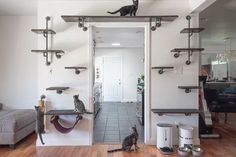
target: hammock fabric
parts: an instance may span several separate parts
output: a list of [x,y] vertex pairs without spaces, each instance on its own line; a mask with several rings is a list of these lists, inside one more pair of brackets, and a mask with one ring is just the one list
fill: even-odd
[[71,132],[74,128],[77,123],[82,119],[82,116],[80,115],[79,114],[76,118],[76,120],[72,127],[67,128],[67,127],[62,126],[59,121],[60,119],[58,115],[53,115],[50,120],[50,121],[58,131],[64,134]]

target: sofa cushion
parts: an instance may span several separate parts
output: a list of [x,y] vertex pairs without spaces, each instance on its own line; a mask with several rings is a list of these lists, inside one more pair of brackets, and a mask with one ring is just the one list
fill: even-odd
[[17,110],[1,110],[0,113],[0,132],[15,132],[23,128],[31,123],[35,122],[36,116],[35,111],[30,109],[19,109]]

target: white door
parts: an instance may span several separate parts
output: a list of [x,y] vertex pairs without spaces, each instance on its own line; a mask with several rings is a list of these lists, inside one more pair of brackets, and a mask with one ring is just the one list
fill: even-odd
[[122,61],[120,56],[116,56],[118,57],[104,57],[103,62],[103,91],[104,101],[115,102],[121,102],[122,95],[121,92],[121,79]]

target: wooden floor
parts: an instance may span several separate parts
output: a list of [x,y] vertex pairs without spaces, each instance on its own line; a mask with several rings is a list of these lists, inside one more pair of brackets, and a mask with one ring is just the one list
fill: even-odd
[[[165,157],[153,146],[140,145],[140,150],[136,152],[127,153],[129,152],[123,152],[107,153],[107,149],[119,148],[119,145],[96,145],[92,146],[64,147],[45,147],[35,148],[35,141],[36,137],[33,133],[23,141],[18,144],[17,145],[15,150],[11,150],[8,146],[0,146],[0,157]],[[236,125],[232,125],[236,123],[236,114],[229,115],[229,120],[228,124],[220,123],[215,125],[215,132],[221,133],[222,139],[209,139],[201,140],[201,146],[205,152],[205,157],[236,157]],[[174,155],[168,155],[168,157],[175,157],[179,156],[175,153]]]

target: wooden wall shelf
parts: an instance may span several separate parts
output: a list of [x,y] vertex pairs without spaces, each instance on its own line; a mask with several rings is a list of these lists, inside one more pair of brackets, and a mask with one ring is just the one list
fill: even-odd
[[152,112],[158,114],[160,116],[164,115],[165,114],[185,114],[186,116],[190,116],[192,114],[198,114],[201,112],[197,109],[151,109]]
[[190,23],[191,25],[191,16],[187,15],[189,16],[186,16],[186,20],[188,21],[188,27],[181,30],[180,33],[187,33],[188,35],[188,48],[176,48],[171,50],[171,52],[175,52],[174,57],[177,58],[178,58],[181,52],[187,52],[188,57],[185,63],[187,64],[185,65],[190,65],[191,63],[191,57],[193,52],[200,52],[204,50],[203,48],[191,48],[191,37],[193,34],[194,33],[199,33],[205,29],[203,28],[191,28]]
[[199,89],[201,87],[197,86],[178,86],[179,89],[184,89],[185,91],[185,93],[190,93],[191,91],[191,89]]
[[62,56],[63,53],[64,55],[64,51],[62,50],[31,50],[31,52],[40,53],[46,54],[51,53],[55,53],[55,55],[57,58],[61,58]]
[[163,74],[165,69],[174,69],[174,67],[168,66],[161,66],[163,67],[160,66],[158,67],[152,67],[152,69],[159,69],[158,72],[159,74]]
[[50,29],[31,29],[31,31],[37,34],[56,34],[56,32],[54,30]]
[[46,90],[56,90],[57,94],[62,94],[63,91],[69,89],[69,87],[48,87],[50,88],[46,88]]
[[61,15],[62,19],[66,22],[79,22],[81,18],[82,19],[85,19],[86,22],[146,22],[155,21],[157,19],[161,19],[161,21],[166,22],[170,22],[175,20],[175,19],[179,17],[176,15],[172,15],[154,16],[95,16],[71,15]]
[[204,51],[204,48],[174,48],[176,49],[172,49],[171,52],[175,52],[174,55],[175,58],[178,58],[179,57],[181,52],[187,52],[188,56],[188,60],[186,61],[186,65],[190,65],[191,64],[190,57],[192,54],[193,53],[201,53],[199,52]]
[[178,53],[183,52],[190,52],[188,51],[193,52],[199,52],[204,51],[204,48],[174,48],[176,49],[172,49],[171,52],[180,52]]
[[80,74],[81,70],[86,70],[88,68],[86,67],[72,66],[70,67],[65,67],[65,69],[74,69],[75,70],[75,74]]
[[62,50],[31,50],[31,52],[40,53],[57,53],[62,54],[65,52]]
[[152,22],[156,23],[152,26],[151,25],[151,30],[155,32],[156,28],[161,26],[162,22],[171,22],[175,20],[175,19],[179,17],[176,15],[170,15],[152,16],[92,16],[74,15],[61,15],[62,19],[66,22],[78,22],[78,25],[81,29],[82,27],[84,31],[87,31],[87,27],[85,25],[86,22]]
[[49,24],[49,22],[51,19],[48,15],[46,18],[46,28],[44,29],[31,29],[31,31],[37,34],[43,34],[43,35],[45,38],[45,49],[43,50],[31,50],[31,52],[42,53],[43,53],[43,57],[45,57],[46,61],[46,65],[49,66],[51,64],[52,60],[53,59],[49,59],[53,56],[51,55],[49,58],[49,53],[55,53],[56,58],[58,58],[58,59],[62,57],[62,53],[64,53],[64,51],[60,50],[49,50],[49,35],[52,35],[57,33],[53,30],[48,28]]
[[75,112],[74,110],[73,110],[50,110],[46,112],[45,115],[78,115],[82,113]]
[[184,28],[183,31],[182,29],[180,33],[199,33],[203,31],[205,29],[203,28]]

